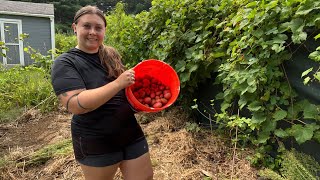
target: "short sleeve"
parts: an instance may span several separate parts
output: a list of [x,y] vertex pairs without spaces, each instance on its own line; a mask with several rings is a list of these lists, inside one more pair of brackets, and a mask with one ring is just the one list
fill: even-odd
[[51,80],[54,91],[56,95],[59,95],[65,92],[73,90],[86,88],[85,84],[80,74],[75,66],[68,58],[60,57],[54,61],[51,72]]

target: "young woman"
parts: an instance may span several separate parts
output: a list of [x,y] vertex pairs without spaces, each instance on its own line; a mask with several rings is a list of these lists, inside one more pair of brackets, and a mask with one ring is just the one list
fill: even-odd
[[73,113],[71,125],[72,138],[75,158],[80,164],[86,180],[112,180],[119,167],[125,180],[147,180],[153,178],[153,173],[147,141],[141,128],[135,119],[134,112],[130,106],[125,96],[124,89],[135,82],[134,76],[135,72],[132,69],[126,70],[121,61],[120,55],[114,48],[103,45],[104,38],[107,24],[103,12],[94,6],[85,6],[76,13],[74,19],[72,26],[77,38],[77,46],[57,58],[52,67],[52,83],[54,90],[60,101],[66,108],[69,112]]

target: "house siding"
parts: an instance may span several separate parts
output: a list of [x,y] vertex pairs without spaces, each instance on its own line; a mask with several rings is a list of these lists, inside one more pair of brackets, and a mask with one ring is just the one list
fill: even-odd
[[[25,47],[29,46],[41,53],[43,55],[49,55],[48,51],[52,49],[51,38],[51,26],[50,19],[48,18],[36,17],[22,16],[10,15],[6,15],[0,14],[0,18],[9,19],[18,19],[22,21],[22,32],[28,34],[29,36],[28,38],[24,39],[23,46]],[[24,59],[25,65],[29,65],[33,63],[33,61],[27,53],[24,53]]]

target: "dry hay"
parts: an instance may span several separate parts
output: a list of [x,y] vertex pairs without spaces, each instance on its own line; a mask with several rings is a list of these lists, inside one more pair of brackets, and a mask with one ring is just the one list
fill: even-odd
[[163,116],[157,117],[144,128],[150,147],[151,156],[154,167],[154,179],[166,179],[170,180],[177,179],[181,180],[198,179],[202,179],[205,177],[211,177],[211,179],[242,179],[244,180],[257,179],[255,169],[251,167],[249,162],[245,158],[250,151],[242,152],[238,150],[233,165],[233,149],[229,143],[229,140],[216,134],[212,136],[212,132],[205,130],[195,133],[187,132],[184,128],[187,116],[176,109],[175,110],[167,113]]
[[32,179],[51,180],[82,180],[83,176],[81,170],[79,166],[74,160],[73,155],[72,155],[65,157],[61,157],[49,160],[46,164],[40,166],[24,168],[25,167],[8,167],[0,172],[4,174],[0,174],[1,179],[6,180],[28,180]]

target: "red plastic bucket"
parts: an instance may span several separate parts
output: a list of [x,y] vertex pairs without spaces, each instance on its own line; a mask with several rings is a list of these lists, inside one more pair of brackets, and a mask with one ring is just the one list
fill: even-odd
[[151,107],[146,106],[139,101],[134,95],[132,91],[132,89],[134,85],[128,86],[125,90],[126,95],[129,102],[133,107],[136,111],[149,112],[157,112],[163,110],[168,107],[172,105],[176,100],[179,94],[180,90],[180,81],[178,76],[174,69],[168,64],[160,60],[150,59],[149,60],[145,60],[137,64],[133,69],[135,72],[135,79],[137,79],[145,77],[146,75],[158,80],[164,85],[169,87],[171,92],[171,97],[166,104],[159,108]]

